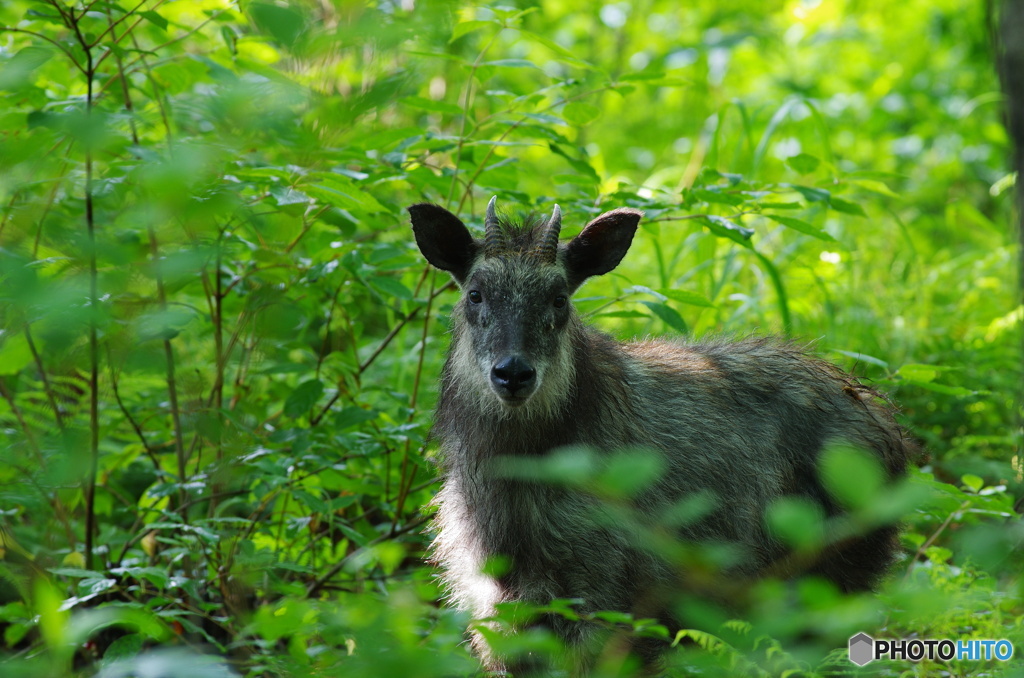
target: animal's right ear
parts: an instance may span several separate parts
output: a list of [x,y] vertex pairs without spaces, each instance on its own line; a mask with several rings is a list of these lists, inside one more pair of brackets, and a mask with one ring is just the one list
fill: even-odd
[[480,247],[461,220],[449,211],[439,206],[423,202],[408,208],[417,245],[427,261],[437,268],[450,272],[460,284],[464,281]]
[[605,274],[615,268],[626,254],[644,212],[629,208],[620,208],[603,214],[588,223],[581,233],[568,243],[566,254],[566,262],[569,287],[574,290],[588,277]]

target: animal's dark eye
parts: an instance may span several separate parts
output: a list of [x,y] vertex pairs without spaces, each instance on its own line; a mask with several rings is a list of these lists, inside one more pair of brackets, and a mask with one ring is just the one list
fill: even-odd
[[469,290],[468,297],[471,303],[475,304],[479,304],[483,301],[483,297],[481,293],[477,290]]
[[554,307],[560,309],[565,307],[567,302],[567,297],[564,295],[557,295],[554,300]]

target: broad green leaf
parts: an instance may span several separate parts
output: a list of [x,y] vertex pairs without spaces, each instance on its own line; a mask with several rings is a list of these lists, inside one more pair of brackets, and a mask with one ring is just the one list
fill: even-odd
[[820,164],[820,160],[813,156],[802,153],[785,159],[786,164],[801,174],[809,174],[815,171]]
[[773,531],[787,543],[796,548],[809,548],[818,545],[824,537],[823,528],[824,516],[820,505],[808,499],[799,497],[784,497],[773,502],[768,510],[767,521]]
[[454,26],[452,32],[452,36],[449,40],[449,44],[470,33],[491,26],[500,26],[499,23],[491,21],[474,20],[461,22]]
[[140,11],[138,14],[163,30],[166,31],[168,27],[168,21],[158,13],[152,10],[148,10],[146,11]]
[[727,238],[747,248],[751,248],[750,239],[754,233],[753,229],[741,226],[726,218],[715,215],[707,215],[701,219],[707,228],[714,234],[720,237]]
[[571,102],[563,108],[562,113],[563,117],[569,122],[578,126],[583,126],[588,124],[598,118],[601,112],[597,106],[584,102]]
[[825,450],[820,457],[819,472],[826,489],[843,505],[851,509],[865,509],[876,498],[881,491],[884,480],[884,474],[880,459],[875,455],[860,449],[841,446],[836,446]]
[[376,419],[381,414],[374,410],[369,410],[354,406],[345,408],[333,416],[333,423],[336,429],[340,431],[362,423]]
[[0,375],[16,374],[33,361],[33,357],[26,338],[23,333],[12,335],[8,334],[0,348]]
[[667,298],[677,302],[691,305],[712,308],[716,305],[702,295],[697,293],[686,290],[670,288],[658,288],[656,292]]
[[904,364],[897,370],[896,375],[901,378],[919,383],[925,383],[933,381],[937,376],[941,368],[935,366],[920,364]]
[[10,91],[15,90],[27,84],[33,72],[52,58],[55,52],[47,43],[30,45],[21,49],[12,57],[3,62],[0,68],[0,91],[6,90]]
[[829,201],[831,207],[836,211],[863,217],[867,215],[859,204],[851,202],[833,195]]
[[284,405],[283,411],[286,416],[293,418],[297,418],[309,412],[323,394],[324,388],[323,382],[318,379],[310,379],[299,385],[288,397]]
[[288,186],[273,186],[269,192],[279,206],[284,206],[294,204],[307,204],[311,201],[309,196]]
[[977,394],[977,392],[970,389],[958,386],[952,386],[931,382],[925,382],[909,381],[919,387],[929,391],[957,397],[965,397]]
[[554,52],[559,60],[583,69],[593,70],[595,66],[579,58],[578,55],[567,49],[548,37],[537,33],[524,30],[519,30],[522,35],[538,43],[543,45]]
[[683,334],[689,334],[689,328],[679,313],[664,303],[658,302],[641,301],[639,302],[652,311],[655,315],[666,323],[671,328]]
[[409,96],[401,99],[400,103],[417,109],[446,114],[451,115],[463,115],[463,109],[454,104],[442,101],[436,101],[417,96]]
[[764,214],[768,218],[791,229],[799,232],[827,242],[835,242],[835,239],[829,234],[813,225],[799,219],[786,216],[770,214]]
[[301,191],[320,201],[344,209],[371,213],[388,211],[374,196],[364,190],[349,178],[339,174],[319,172],[307,177],[309,181],[318,181],[318,183],[307,183],[301,185]]
[[869,191],[892,198],[899,198],[900,196],[889,188],[886,184],[881,181],[869,179],[859,179],[855,180],[851,180],[850,183],[861,187]]
[[978,492],[984,487],[984,480],[976,475],[970,474],[966,474],[961,477],[962,484],[974,492]]
[[694,189],[689,193],[693,198],[702,202],[714,204],[723,204],[731,206],[739,206],[745,202],[744,197],[735,193],[728,193],[716,190],[700,189]]
[[306,29],[307,19],[305,15],[298,10],[299,5],[293,4],[285,6],[276,4],[262,0],[248,4],[248,11],[254,22],[261,31],[270,35],[279,43],[288,48],[292,48]]
[[396,297],[400,299],[407,300],[411,299],[413,295],[412,291],[397,279],[393,277],[385,276],[379,276],[370,279],[370,284],[374,287],[387,295]]
[[797,185],[790,185],[788,186],[805,197],[804,198],[811,202],[822,202],[829,203],[831,199],[831,192],[827,190],[813,187]]
[[503,67],[524,68],[539,69],[540,67],[532,61],[525,59],[509,58],[507,59],[500,59],[483,62],[481,66],[496,66]]

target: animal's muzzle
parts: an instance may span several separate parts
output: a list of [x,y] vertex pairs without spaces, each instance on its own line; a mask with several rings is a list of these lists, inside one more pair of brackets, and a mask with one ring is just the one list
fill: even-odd
[[525,360],[517,355],[502,359],[492,367],[490,378],[493,388],[502,399],[512,404],[525,401],[533,391],[537,382],[535,369]]

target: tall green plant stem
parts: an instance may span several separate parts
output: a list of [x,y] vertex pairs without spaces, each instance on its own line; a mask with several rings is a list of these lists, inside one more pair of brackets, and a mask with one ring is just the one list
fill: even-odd
[[[85,214],[87,233],[89,269],[89,359],[90,365],[89,388],[90,397],[89,418],[90,441],[89,446],[89,468],[85,484],[85,561],[87,570],[94,567],[94,535],[96,531],[95,501],[96,479],[98,474],[99,412],[99,373],[98,320],[99,307],[97,254],[96,247],[96,227],[93,196],[93,153],[91,147],[86,146],[85,157],[85,184],[84,188]],[[85,67],[80,67],[86,79],[87,92],[86,101],[86,112],[87,124],[91,124],[92,109],[94,102],[94,81],[97,65],[94,60],[93,48],[95,44],[88,41],[80,29],[79,21],[85,12],[76,16],[74,8],[65,9],[59,2],[51,1],[51,5],[61,14],[67,27],[72,30],[85,56]]]
[[[179,504],[178,509],[184,522],[188,522],[186,507],[187,495],[185,489],[187,459],[184,447],[183,432],[181,427],[180,412],[177,395],[174,354],[170,338],[164,337],[163,343],[166,365],[166,376],[171,415],[173,424],[175,449],[179,484],[178,492]],[[151,225],[148,230],[149,234],[151,258],[153,262],[159,303],[162,311],[166,311],[167,307],[166,292],[162,275],[159,257],[159,244],[154,230]]]

